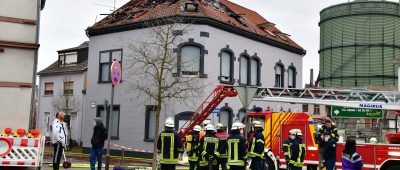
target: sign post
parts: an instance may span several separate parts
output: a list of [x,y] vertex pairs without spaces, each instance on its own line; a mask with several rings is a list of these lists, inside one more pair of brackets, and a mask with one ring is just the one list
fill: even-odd
[[334,106],[333,107],[332,105],[331,110],[332,117],[341,118],[369,118],[382,119],[383,117],[383,111],[381,110],[370,109],[358,108],[349,108]]
[[107,145],[106,160],[105,169],[108,170],[109,170],[110,158],[110,157],[111,131],[112,117],[113,111],[114,93],[114,88],[120,84],[122,72],[121,65],[120,67],[119,61],[115,60],[114,60],[111,66],[111,78],[112,86],[111,93],[110,108],[110,112],[111,113],[107,114],[108,125],[109,123],[108,127],[107,131],[108,131]]

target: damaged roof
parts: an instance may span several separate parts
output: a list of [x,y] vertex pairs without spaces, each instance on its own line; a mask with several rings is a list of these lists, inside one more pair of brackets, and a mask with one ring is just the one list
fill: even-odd
[[[180,16],[186,21],[196,24],[204,24],[216,27],[252,39],[285,49],[298,54],[304,55],[305,51],[302,47],[289,38],[289,35],[282,32],[272,23],[268,21],[256,12],[229,1],[227,0],[132,0],[127,3],[103,19],[87,29],[87,35],[92,36],[106,34],[110,33],[130,30],[143,28],[145,22],[147,22],[169,17]],[[182,10],[183,6],[188,3],[195,3],[199,6],[196,11],[190,12]]]

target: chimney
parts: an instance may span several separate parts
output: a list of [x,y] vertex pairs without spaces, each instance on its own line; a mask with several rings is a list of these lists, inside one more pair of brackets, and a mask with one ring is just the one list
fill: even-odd
[[314,87],[314,79],[313,76],[314,78],[313,73],[313,69],[310,69],[310,87]]

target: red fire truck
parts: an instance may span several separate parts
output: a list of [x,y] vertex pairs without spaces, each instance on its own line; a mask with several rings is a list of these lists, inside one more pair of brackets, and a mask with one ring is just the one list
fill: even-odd
[[[359,108],[374,109],[391,110],[400,111],[400,92],[365,91],[326,89],[296,89],[274,88],[259,88],[251,100],[256,101],[281,102],[292,103],[315,104]],[[250,122],[254,120],[258,120],[263,121],[264,127],[266,166],[270,170],[286,169],[286,164],[283,153],[281,150],[283,141],[288,138],[288,133],[290,129],[301,129],[303,133],[303,141],[306,145],[305,167],[311,170],[318,169],[319,161],[319,150],[314,137],[316,133],[316,129],[314,125],[314,121],[308,113],[275,112],[269,111],[262,111],[258,112],[248,112],[248,117],[245,122]],[[373,170],[400,170],[400,145],[396,144],[358,144],[357,150],[364,160],[364,169]],[[211,93],[195,112],[195,113],[187,123],[182,126],[179,132],[183,140],[184,138],[195,125],[200,125],[221,102],[226,97],[236,97],[238,93],[236,86],[218,85],[216,89]],[[337,150],[336,168],[341,169],[341,152],[344,148],[344,143],[338,143]],[[248,96],[248,92],[242,93]],[[400,136],[398,132],[395,136]],[[242,99],[247,96],[241,96]]]

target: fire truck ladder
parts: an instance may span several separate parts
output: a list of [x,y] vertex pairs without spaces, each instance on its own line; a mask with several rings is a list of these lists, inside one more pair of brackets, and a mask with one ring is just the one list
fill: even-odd
[[222,85],[218,85],[212,92],[203,102],[197,109],[187,122],[179,129],[179,134],[182,139],[189,133],[191,129],[193,129],[195,125],[200,125],[212,112],[223,100],[226,97],[233,97],[237,96],[237,92],[234,86]]
[[279,102],[290,103],[313,104],[326,105],[346,107],[357,108],[374,109],[389,110],[393,110],[400,111],[400,92],[396,91],[375,91],[349,90],[327,89],[305,89],[283,88],[259,88],[252,101],[260,101]]

